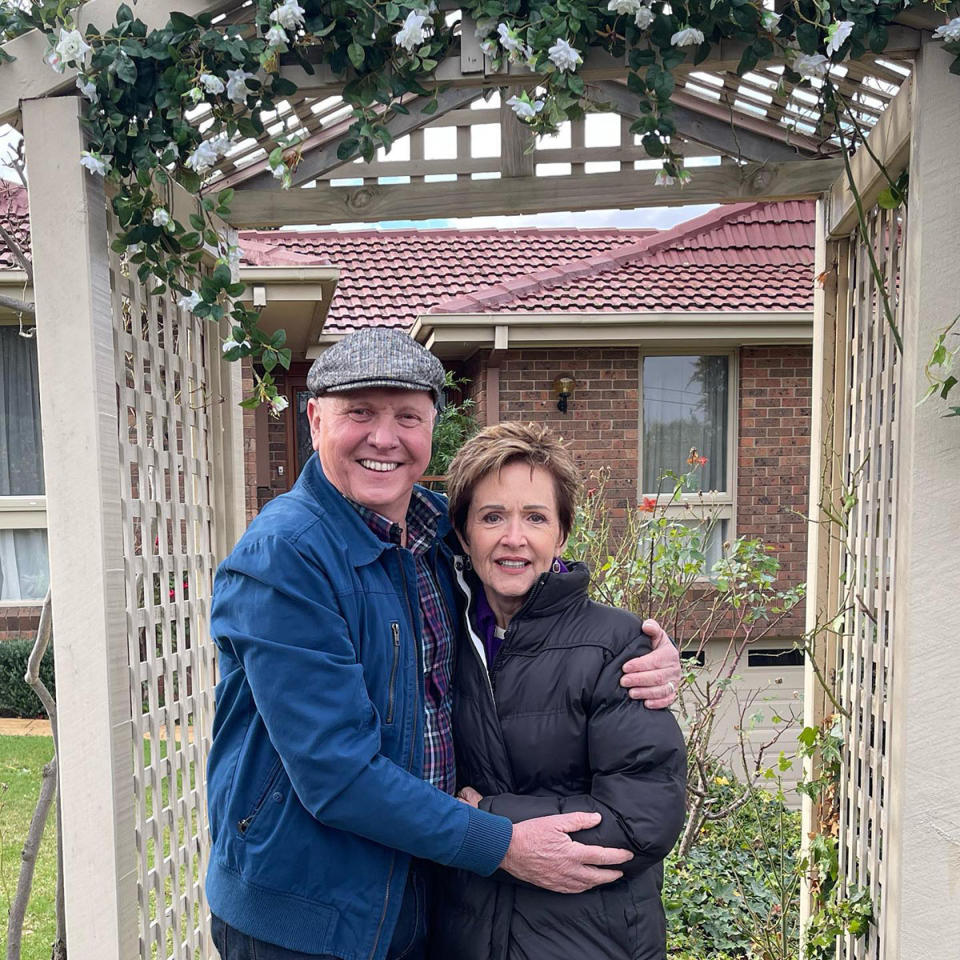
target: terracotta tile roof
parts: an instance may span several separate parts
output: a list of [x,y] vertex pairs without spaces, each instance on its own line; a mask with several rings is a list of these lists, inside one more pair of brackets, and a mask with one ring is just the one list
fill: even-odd
[[328,264],[340,267],[340,279],[323,329],[328,333],[345,333],[365,324],[407,328],[439,302],[511,278],[610,252],[658,235],[659,231],[648,229],[527,229],[462,229],[336,232],[245,232],[240,237],[244,260],[257,265],[300,263]]
[[609,249],[594,256],[516,277],[446,299],[432,307],[429,313],[529,312],[615,312],[697,310],[769,311],[811,309],[813,300],[814,202],[742,203],[724,207],[634,244]]
[[[30,237],[27,192],[21,187],[0,179],[0,222],[29,257],[30,251]],[[0,237],[0,269],[20,269],[20,265],[4,241]]]

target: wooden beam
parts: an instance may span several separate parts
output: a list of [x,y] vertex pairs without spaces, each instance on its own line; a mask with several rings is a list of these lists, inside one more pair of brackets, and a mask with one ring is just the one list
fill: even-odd
[[[672,97],[674,118],[677,125],[678,135],[711,147],[719,153],[747,160],[766,162],[795,160],[806,155],[819,155],[819,143],[812,138],[789,131],[775,123],[750,116],[681,91],[676,91]],[[620,82],[605,81],[588,86],[588,97],[595,103],[610,103],[617,112],[632,119],[641,115],[639,104],[642,99]]]
[[[909,77],[904,80],[899,92],[866,138],[870,149],[886,170],[886,175],[862,145],[850,160],[851,170],[865,211],[872,208],[881,192],[888,187],[887,175],[895,181],[909,161],[914,92],[913,78]],[[844,172],[831,188],[826,207],[826,218],[828,233],[830,237],[844,237],[850,234],[859,220],[854,197]]]
[[501,134],[500,147],[500,172],[503,177],[529,177],[535,175],[534,139],[529,127],[521,122],[506,101],[512,96],[521,94],[522,87],[512,87],[502,91],[499,122]]
[[[297,186],[318,178],[351,162],[338,158],[338,147],[350,136],[349,131],[355,119],[351,116],[320,132],[302,145],[303,155],[294,175],[293,184]],[[419,97],[406,104],[409,114],[395,114],[387,123],[387,128],[396,139],[422,128],[453,110],[462,108],[482,96],[482,91],[469,88],[449,88],[437,96],[438,108],[431,114],[422,113],[423,107],[433,98]],[[275,183],[272,173],[264,160],[234,173],[217,182],[216,187],[220,189],[230,186],[242,189],[260,189]]]
[[[75,88],[76,71],[70,68],[62,74],[55,73],[43,60],[47,47],[46,36],[35,30],[2,44],[3,51],[16,60],[0,66],[0,124],[14,122],[21,101],[33,98],[42,98]],[[177,11],[194,17],[202,13],[218,14],[236,4],[230,0],[151,0],[137,4],[134,14],[151,29],[159,29],[166,25],[170,12]],[[114,22],[118,5],[117,0],[89,0],[74,12],[74,17],[82,30],[90,23],[107,30]]]
[[[523,64],[509,64],[494,73],[485,59],[485,71],[463,70],[459,43],[455,43],[444,60],[439,63],[435,73],[435,81],[444,84],[490,88],[535,82],[538,75]],[[327,64],[315,63],[313,75],[292,60],[281,67],[281,74],[295,83],[301,95],[321,97],[338,95],[345,81],[333,73]],[[692,52],[687,52],[687,61],[678,68],[682,72],[715,72],[735,71],[746,45],[742,41],[724,40],[716,44],[706,60],[694,65]],[[627,70],[624,57],[616,57],[599,48],[592,48],[587,51],[578,73],[588,83],[626,78]],[[889,30],[888,44],[881,59],[897,59],[915,54],[920,45],[921,31],[910,27],[894,25]],[[763,61],[764,66],[784,63],[781,57]]]
[[773,200],[815,196],[829,189],[841,168],[841,161],[833,159],[795,161],[772,165],[750,164],[696,169],[691,183],[684,187],[655,187],[653,171],[624,171],[619,173],[386,185],[370,184],[352,188],[323,186],[288,191],[252,190],[239,192],[232,203],[234,224],[243,229],[278,227],[283,225],[355,222],[537,213],[542,212],[740,202],[747,200]]

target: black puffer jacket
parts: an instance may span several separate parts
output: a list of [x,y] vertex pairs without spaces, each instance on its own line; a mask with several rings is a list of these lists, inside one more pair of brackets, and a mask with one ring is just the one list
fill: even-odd
[[[545,815],[578,811],[600,811],[604,816],[600,826],[574,835],[580,842],[633,849],[622,880],[575,895],[557,894],[518,882],[501,871],[489,878],[451,869],[440,872],[431,940],[433,960],[660,960],[665,956],[665,922],[660,896],[663,859],[677,839],[683,822],[686,750],[677,722],[669,711],[652,711],[630,698],[619,684],[622,662],[651,648],[634,615],[590,601],[587,595],[588,570],[576,563],[568,573],[543,574],[510,624],[491,674],[487,671],[483,643],[473,630],[458,650],[454,718],[458,783],[474,787],[485,797],[480,806],[516,822]],[[459,577],[468,593],[481,589],[471,573],[466,580],[460,564]]]

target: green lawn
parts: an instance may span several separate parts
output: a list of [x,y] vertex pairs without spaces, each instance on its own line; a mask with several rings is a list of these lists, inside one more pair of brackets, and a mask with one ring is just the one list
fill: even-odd
[[[42,767],[51,759],[53,752],[52,738],[45,737],[0,736],[0,909],[0,933],[1,955],[6,956],[6,931],[10,902],[16,890],[20,865],[20,855],[38,795]],[[55,881],[56,875],[55,810],[51,808],[35,872],[32,894],[25,920],[22,945],[22,960],[49,960],[55,933]]]

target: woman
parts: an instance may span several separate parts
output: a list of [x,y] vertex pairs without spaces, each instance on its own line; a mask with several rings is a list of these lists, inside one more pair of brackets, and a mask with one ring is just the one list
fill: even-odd
[[572,524],[579,481],[574,461],[559,439],[546,428],[506,422],[483,430],[463,447],[448,470],[449,510],[463,553],[455,564],[466,598],[467,638],[458,651],[454,698],[457,772],[461,798],[516,822],[545,815],[578,811],[601,812],[601,824],[574,837],[579,842],[630,849],[635,857],[622,866],[622,878],[579,894],[560,894],[523,884],[501,872],[489,878],[450,869],[440,876],[431,947],[436,960],[661,960],[665,955],[665,922],[660,896],[663,860],[680,833],[684,814],[685,744],[674,717],[667,711],[648,710],[624,696],[619,684],[621,663],[650,649],[639,619],[627,612],[595,603],[587,596],[588,572],[584,565],[559,560]]

